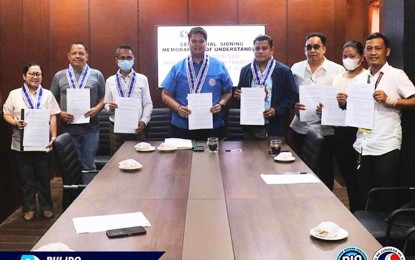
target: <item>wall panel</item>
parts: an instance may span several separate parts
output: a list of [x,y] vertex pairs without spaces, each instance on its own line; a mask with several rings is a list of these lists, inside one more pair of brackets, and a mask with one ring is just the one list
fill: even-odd
[[152,99],[155,107],[165,107],[161,100],[161,91],[157,85],[157,62],[156,29],[156,25],[188,25],[188,16],[187,1],[181,0],[172,0],[168,1],[164,0],[154,0],[152,1],[139,1],[138,34],[138,39],[139,51],[138,55],[139,63],[139,71],[148,77],[149,81]]
[[287,63],[287,11],[286,13],[287,5],[287,0],[278,0],[274,1],[264,0],[253,1],[249,0],[239,0],[239,24],[266,24],[266,33],[274,38],[274,47],[275,49],[274,54],[275,58],[284,63]]
[[67,54],[69,50],[71,43],[76,42],[83,42],[88,48],[90,45],[90,37],[88,0],[67,1],[56,1],[50,0],[50,36],[51,34],[50,45],[51,50],[50,61],[51,69],[53,74],[59,70],[66,68],[68,64]]
[[344,19],[345,27],[345,40],[356,40],[360,41],[364,44],[364,40],[368,34],[368,5],[367,1],[351,0],[347,0],[347,2]]
[[[0,25],[1,29],[0,42],[0,58],[1,70],[0,78],[1,102],[1,112],[10,90],[14,89],[22,83],[22,76],[21,69],[24,62],[24,49],[22,29],[23,27],[23,8],[22,1],[8,0],[2,0],[0,3],[1,14]],[[11,133],[5,121],[1,120],[0,125],[0,214],[0,223],[20,205],[20,191],[17,184],[17,179],[11,158],[10,149],[10,145]]]
[[326,55],[328,59],[335,61],[339,61],[338,56],[338,50],[335,49],[336,44],[334,43],[335,28],[335,0],[304,1],[300,0],[289,0],[287,19],[288,24],[287,28],[288,34],[287,41],[290,47],[287,52],[288,56],[287,64],[291,65],[294,63],[305,59],[304,48],[304,40],[307,33],[316,31],[323,32],[327,38],[327,48]]
[[[115,50],[119,45],[126,44],[131,46],[137,51],[138,44],[137,46],[138,39],[137,34],[138,26],[136,22],[138,18],[137,15],[137,0],[114,0],[106,2],[106,4],[102,4],[102,0],[90,0],[90,64],[94,67],[102,72],[106,78],[115,73],[118,68],[115,62]],[[109,20],[115,22],[108,22]]]
[[43,76],[42,85],[46,88],[50,88],[51,75],[49,59],[50,59],[50,50],[49,46],[50,40],[50,34],[49,17],[50,15],[49,0],[23,0],[23,32],[22,39],[24,54],[24,63],[33,62],[33,61],[38,63],[42,66],[43,72]]
[[189,4],[188,8],[189,12],[189,24],[207,24],[211,25],[224,24],[236,24],[238,20],[238,0],[229,0],[225,1],[221,0],[211,0],[207,1],[193,0],[189,0]]

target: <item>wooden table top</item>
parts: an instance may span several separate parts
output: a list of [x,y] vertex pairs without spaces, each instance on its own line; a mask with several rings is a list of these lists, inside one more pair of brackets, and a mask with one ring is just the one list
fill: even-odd
[[[293,163],[276,163],[269,154],[267,142],[221,142],[219,152],[213,153],[208,151],[197,153],[190,150],[180,150],[172,152],[161,152],[137,153],[134,148],[135,142],[126,142],[94,179],[35,246],[34,249],[49,243],[62,242],[77,251],[166,251],[161,259],[334,259],[343,248],[350,246],[356,246],[362,249],[371,257],[381,246],[365,229],[323,183],[280,185],[266,185],[259,174],[281,174],[288,171],[306,171],[313,174],[297,155]],[[142,211],[153,226],[147,227],[147,235],[108,240],[104,232],[77,235],[71,218],[78,217],[124,213]],[[349,232],[349,237],[339,241],[325,241],[313,238],[308,232],[323,221],[333,221]],[[137,172],[127,173],[118,169],[118,162],[127,159],[137,159],[144,167]],[[288,146],[282,149],[292,151]]]

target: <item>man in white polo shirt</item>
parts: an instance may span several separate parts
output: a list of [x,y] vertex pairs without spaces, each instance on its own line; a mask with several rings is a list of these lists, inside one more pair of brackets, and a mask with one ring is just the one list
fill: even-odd
[[[374,125],[372,131],[367,131],[359,130],[354,145],[355,150],[360,154],[360,158],[358,172],[358,176],[361,195],[363,203],[367,200],[367,192],[372,188],[386,186],[399,186],[399,176],[398,172],[399,168],[402,133],[400,113],[401,109],[415,108],[415,87],[403,70],[394,68],[388,64],[387,59],[391,51],[387,37],[380,33],[372,33],[366,39],[365,48],[364,53],[369,66],[367,78],[367,82],[375,85],[375,91],[373,96],[376,101],[374,115]],[[393,206],[393,197],[389,196],[381,199],[382,203],[388,207]]]

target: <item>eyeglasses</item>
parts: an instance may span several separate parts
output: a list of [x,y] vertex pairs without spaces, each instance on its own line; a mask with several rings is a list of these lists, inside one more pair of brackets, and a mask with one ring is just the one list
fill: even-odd
[[117,58],[119,59],[117,60],[126,60],[130,61],[133,60],[134,57],[132,56],[122,56]]
[[309,44],[304,47],[308,50],[306,51],[311,51],[312,49],[317,50],[319,50],[321,46],[322,45],[316,44],[313,45]]
[[42,73],[36,72],[38,73],[26,73],[32,77],[38,77],[38,78],[42,76]]

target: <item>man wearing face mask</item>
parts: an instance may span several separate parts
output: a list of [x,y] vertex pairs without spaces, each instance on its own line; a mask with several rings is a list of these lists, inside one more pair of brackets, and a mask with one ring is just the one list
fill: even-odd
[[[106,82],[105,103],[105,109],[111,114],[109,119],[111,120],[110,132],[111,151],[113,155],[125,141],[129,140],[136,141],[140,141],[144,140],[144,129],[150,120],[153,107],[152,99],[151,99],[148,81],[147,77],[134,71],[133,67],[135,58],[133,49],[129,46],[123,45],[116,49],[116,56],[115,60],[119,69],[116,74],[108,78]],[[120,98],[131,98],[136,99],[139,104],[138,120],[138,124],[135,128],[135,133],[118,133],[114,132],[115,109],[117,109]]]

